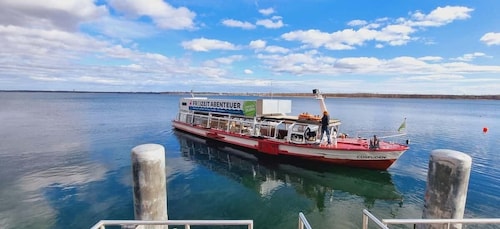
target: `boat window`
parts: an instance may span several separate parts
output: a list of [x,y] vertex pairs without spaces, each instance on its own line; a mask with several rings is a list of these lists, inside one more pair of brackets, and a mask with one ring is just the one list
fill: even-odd
[[277,137],[279,139],[284,139],[288,134],[288,130],[287,132],[288,127],[287,124],[282,122],[283,123],[281,123],[276,126],[277,132],[278,130]]
[[258,128],[261,136],[271,137],[275,137],[275,126],[270,123],[263,123],[255,127]]
[[187,122],[185,123],[193,124],[193,115],[191,114],[186,114],[185,116],[185,120],[181,120]]
[[190,123],[190,119],[187,118],[189,117],[188,114],[184,113],[178,113],[178,115],[177,120],[182,122],[189,123]]
[[237,125],[235,121],[231,121],[229,125],[229,131],[235,133],[239,133],[239,125]]
[[295,126],[294,124],[292,131],[295,132],[301,132],[305,131],[305,126],[303,125],[296,124]]
[[242,123],[242,131],[243,133],[252,135],[253,131],[253,121],[251,122],[247,120],[244,120]]
[[212,128],[224,130],[228,128],[227,127],[228,121],[226,119],[219,117],[211,117],[210,123],[210,127]]
[[196,125],[198,125],[206,127],[208,124],[208,117],[206,116],[195,115],[194,118],[193,124]]

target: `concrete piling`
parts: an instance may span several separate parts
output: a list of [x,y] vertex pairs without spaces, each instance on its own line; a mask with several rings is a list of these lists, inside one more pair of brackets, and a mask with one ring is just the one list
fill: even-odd
[[[471,157],[464,153],[452,150],[442,149],[432,150],[430,157],[426,191],[425,196],[425,202],[422,219],[462,219],[464,214],[467,193],[470,174],[472,161]],[[435,224],[433,225],[419,225],[418,229],[440,229],[444,226]],[[462,228],[461,224],[453,224],[450,228],[458,229]]]
[[[165,168],[165,150],[162,145],[154,144],[144,144],[134,147],[132,151],[133,195],[134,195],[134,214],[136,220],[168,220],[167,209],[166,175]],[[165,228],[162,226],[148,226],[144,228]]]

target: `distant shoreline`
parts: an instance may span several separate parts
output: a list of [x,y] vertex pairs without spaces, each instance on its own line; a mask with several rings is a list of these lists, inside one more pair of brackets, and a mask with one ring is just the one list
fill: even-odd
[[[346,98],[408,98],[431,99],[471,99],[494,100],[500,100],[500,94],[496,95],[451,95],[429,94],[390,94],[368,93],[323,93],[323,97]],[[210,96],[246,96],[275,97],[311,97],[313,93],[229,93],[207,92],[195,92],[195,95]],[[34,90],[0,90],[0,92],[25,92],[48,93],[97,93],[120,94],[159,94],[182,95],[190,95],[190,92],[110,92],[88,91],[56,91]]]

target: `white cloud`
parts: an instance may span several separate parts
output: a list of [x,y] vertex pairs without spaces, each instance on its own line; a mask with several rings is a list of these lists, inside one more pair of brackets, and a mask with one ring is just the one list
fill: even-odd
[[128,80],[124,79],[117,79],[107,78],[100,76],[80,76],[75,79],[75,82],[88,83],[96,84],[113,85],[117,86],[130,84],[129,83]]
[[255,41],[251,41],[249,45],[251,47],[249,48],[256,49],[261,49],[265,48],[266,44],[266,41],[262,40],[253,40]]
[[[31,79],[30,84],[35,88],[44,83],[49,82],[53,85],[70,85],[75,84],[82,90],[95,90],[114,90],[105,86],[119,86],[122,90],[133,85],[162,85],[173,77],[182,76],[195,71],[181,61],[169,58],[163,55],[155,53],[144,53],[119,44],[114,44],[108,41],[100,40],[84,34],[74,33],[58,30],[49,30],[25,28],[16,26],[6,26],[0,25],[0,43],[4,44],[0,53],[0,68],[3,73],[0,78],[4,82],[19,82]],[[68,90],[67,88],[52,87],[49,89]],[[46,89],[46,85],[40,89]]]
[[231,19],[227,19],[222,21],[222,24],[229,27],[235,27],[245,29],[253,29],[257,27],[251,23],[239,21]]
[[190,41],[186,41],[182,42],[182,46],[186,49],[201,52],[206,52],[212,50],[237,50],[238,48],[234,45],[226,41],[222,41],[213,39],[200,38],[198,39],[194,39]]
[[278,46],[267,46],[265,49],[266,52],[271,53],[288,53],[290,50],[289,49]]
[[[500,66],[473,65],[462,62],[455,62],[433,63],[440,61],[441,57],[430,57],[416,58],[408,56],[402,56],[390,59],[379,59],[375,57],[365,57],[329,58],[323,56],[317,52],[307,52],[303,53],[292,53],[285,55],[258,54],[258,58],[262,60],[268,67],[268,69],[273,71],[278,74],[309,75],[341,75],[352,74],[350,75],[364,74],[390,76],[417,75],[423,76],[432,75],[459,75],[481,73],[500,74]],[[431,64],[425,61],[433,61]]]
[[0,24],[35,28],[56,29],[60,29],[68,31],[75,31],[82,22],[92,21],[109,14],[106,6],[99,6],[95,5],[93,0],[64,0],[66,1],[52,0],[41,1],[35,0],[2,0],[0,3]]
[[0,25],[0,41],[3,45],[1,55],[7,57],[11,55],[16,56],[23,56],[28,59],[39,58],[52,58],[63,59],[72,58],[76,52],[91,52],[106,46],[106,42],[100,41],[83,34],[73,33],[60,30],[52,30],[36,29],[14,26],[4,26]]
[[63,82],[68,80],[65,79],[60,77],[48,76],[38,76],[34,75],[36,76],[30,76],[29,78],[33,79],[34,80],[41,81],[58,82]]
[[500,72],[500,66],[484,65],[476,65],[464,62],[451,62],[449,63],[443,63],[442,66],[446,68],[448,72],[469,73],[482,73],[499,74]]
[[201,69],[194,68],[190,69],[190,71],[195,72],[201,76],[207,76],[208,75],[212,77],[218,77],[216,78],[222,77],[226,75],[226,69],[231,69],[234,62],[243,60],[245,56],[239,55],[233,55],[231,56],[218,58],[207,60],[202,63],[202,68],[200,68],[209,73],[207,75],[203,72],[198,71]]
[[384,63],[376,58],[370,57],[354,57],[352,58],[346,58],[338,59],[335,63],[335,68],[345,71],[369,72],[372,71],[379,69],[382,64]]
[[424,61],[429,61],[438,62],[442,60],[443,60],[443,58],[438,56],[423,56],[425,57],[421,57],[417,59]]
[[406,78],[411,81],[442,81],[447,80],[445,81],[452,80],[461,80],[465,78],[464,76],[460,75],[448,75],[444,74],[440,75],[435,75],[429,74],[431,75],[419,76],[415,76]]
[[249,69],[245,69],[244,72],[245,74],[250,75],[248,74],[253,74],[253,71]]
[[318,30],[312,30],[302,31],[302,30],[286,33],[281,36],[284,39],[290,41],[299,41],[308,45],[312,47],[317,48],[323,46],[328,49],[333,50],[345,50],[354,49],[356,45],[362,45],[367,40],[371,40],[375,38],[378,32],[372,30],[364,29],[365,28],[358,30],[346,29],[332,33],[328,33],[322,32]]
[[[358,29],[360,30],[347,29],[331,33],[322,32],[318,30],[298,31],[293,31],[282,35],[283,39],[291,41],[300,41],[313,47],[316,48],[323,46],[328,49],[333,50],[344,50],[355,49],[355,47],[364,45],[367,41],[374,40],[387,43],[393,46],[406,44],[410,40],[409,33],[414,32],[410,27],[399,25],[390,25],[379,31],[364,28]],[[378,44],[379,48],[382,44]]]
[[496,33],[490,32],[491,33],[487,33],[480,38],[480,41],[484,42],[485,44],[489,46],[496,45],[500,45],[500,33]]
[[[215,67],[211,67],[203,66],[205,67],[198,68],[193,70],[192,73],[201,78],[206,78],[206,77],[210,78],[211,83],[214,84],[220,84],[220,81],[213,81],[211,80],[219,79],[227,75],[227,71],[224,69]],[[230,81],[228,81],[227,84],[230,84]],[[187,84],[190,85],[192,85],[192,83]],[[198,79],[195,81],[199,81]]]
[[236,61],[242,60],[243,58],[243,56],[241,55],[234,55],[227,57],[223,57],[214,59],[215,62],[222,64],[229,65]]
[[193,29],[195,26],[193,21],[197,14],[184,7],[175,8],[162,0],[148,0],[147,4],[141,1],[129,0],[109,0],[109,4],[115,9],[129,17],[138,17],[145,16],[150,17],[159,28],[166,29]]
[[306,44],[310,45],[313,47],[317,48],[327,43],[331,40],[330,35],[329,33],[322,32],[319,30],[312,29],[310,30],[299,30],[286,33],[281,35],[281,39],[282,38],[289,41],[299,41]]
[[385,60],[383,65],[380,66],[382,67],[376,70],[382,72],[389,72],[407,74],[427,73],[433,72],[440,71],[439,65],[429,64],[423,61],[413,57],[407,56],[402,56],[391,59]]
[[363,27],[366,29],[377,29],[383,26],[383,24],[375,23],[369,23],[371,24],[367,24],[367,25]]
[[285,55],[279,55],[273,54],[267,55],[259,54],[258,56],[263,62],[267,64],[268,68],[274,72],[279,73],[290,73],[295,75],[312,74],[323,73],[328,72],[325,70],[331,70],[332,64],[325,61],[326,60],[332,60],[330,59],[324,59],[324,60],[317,56],[317,52],[313,51],[302,53],[293,53]]
[[142,71],[144,70],[143,66],[142,66],[138,64],[132,64],[128,65],[122,66],[131,70],[138,71]]
[[283,21],[282,23],[281,17],[278,17],[276,16],[271,19],[265,19],[259,20],[255,23],[258,25],[265,27],[265,28],[274,29],[280,28],[284,26]]
[[415,30],[411,27],[404,25],[388,25],[381,30],[380,33],[374,34],[377,41],[383,41],[388,43],[389,45],[394,46],[404,45],[405,44],[411,39],[410,34],[414,32]]
[[274,9],[272,8],[267,8],[265,9],[260,9],[259,12],[260,13],[267,16],[268,15],[275,13]]
[[[332,33],[331,35],[332,41],[331,39],[331,44],[341,44],[346,45],[350,47],[359,46],[363,45],[365,41],[375,39],[379,33],[377,31],[363,28],[362,28],[358,30],[347,29],[340,31]],[[330,44],[327,44],[326,47],[330,47]]]
[[451,23],[456,20],[462,20],[470,18],[470,13],[474,10],[468,7],[458,6],[447,6],[445,7],[438,7],[427,15],[420,12],[413,13],[412,17],[415,21],[408,23],[414,26],[440,26]]
[[464,54],[463,56],[455,58],[452,58],[452,60],[461,61],[467,61],[465,62],[471,61],[478,57],[484,57],[487,55],[485,54],[480,52],[476,52],[474,53]]
[[117,58],[128,59],[134,58],[135,54],[134,51],[121,45],[115,45],[111,46],[108,46],[101,49],[102,52],[106,54],[107,57]]
[[252,49],[254,49],[257,51],[264,51],[270,53],[283,53],[281,54],[287,53],[291,50],[288,49],[280,46],[266,46],[266,41],[260,40],[250,41],[249,47]]
[[357,30],[351,29],[340,30],[331,33],[323,32],[319,30],[297,30],[286,33],[281,36],[284,39],[290,41],[299,41],[313,48],[324,47],[331,50],[345,50],[354,49],[365,44],[370,41],[383,42],[381,43],[376,43],[374,47],[381,48],[386,44],[392,46],[399,46],[404,45],[413,40],[411,36],[413,33],[417,32],[419,27],[432,26],[441,26],[452,22],[456,20],[469,18],[472,9],[465,7],[454,7],[448,6],[441,8],[440,6],[427,15],[419,12],[412,14],[413,21],[405,18],[398,18],[395,22],[387,18],[383,18],[375,19],[376,23],[369,23],[363,20],[354,20],[349,22],[348,25],[353,26],[364,26]]
[[367,24],[368,23],[364,20],[353,20],[349,22],[348,21],[347,25],[355,27],[356,26],[362,26]]

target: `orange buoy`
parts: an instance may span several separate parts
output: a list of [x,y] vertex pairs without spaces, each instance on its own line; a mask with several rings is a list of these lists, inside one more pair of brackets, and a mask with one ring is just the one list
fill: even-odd
[[487,133],[488,132],[488,128],[487,127],[483,127],[483,133]]

